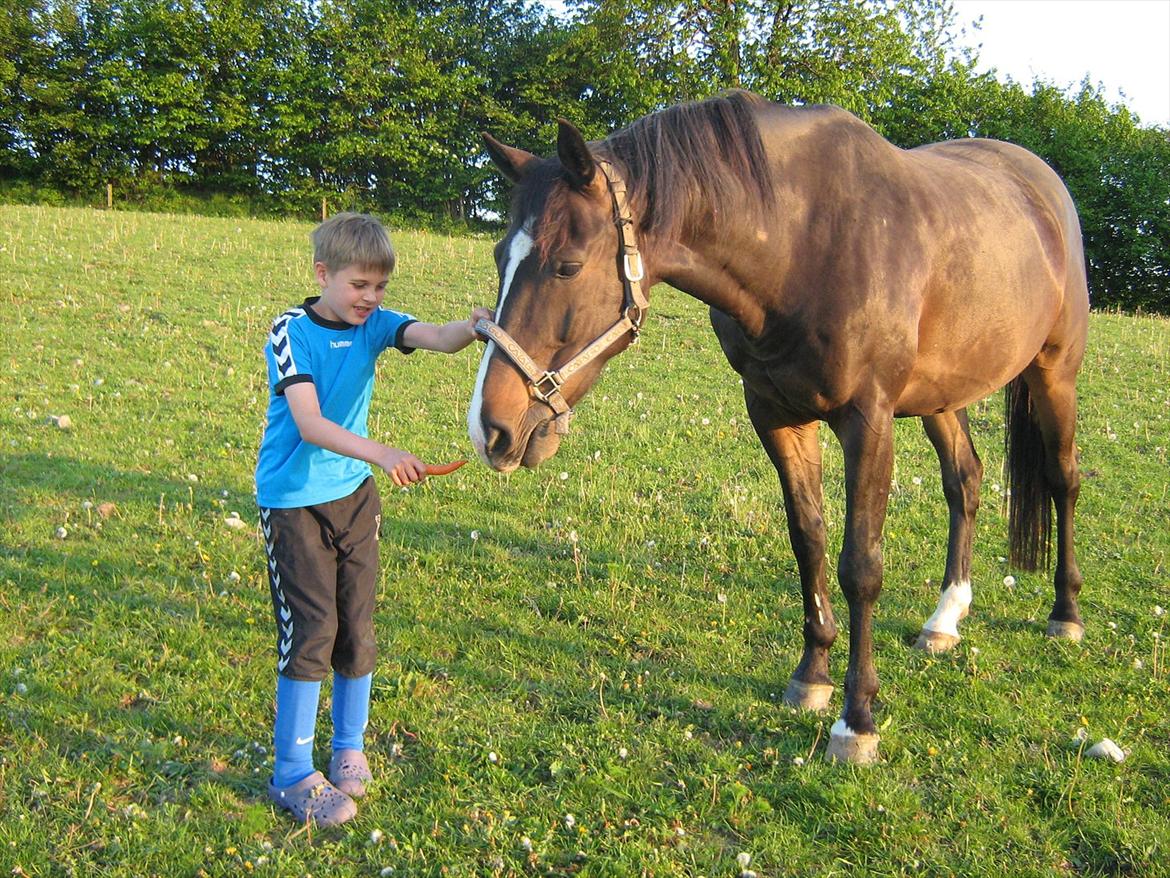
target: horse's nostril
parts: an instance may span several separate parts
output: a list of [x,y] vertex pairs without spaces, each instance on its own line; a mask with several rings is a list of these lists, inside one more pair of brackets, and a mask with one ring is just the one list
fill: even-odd
[[485,449],[489,455],[494,456],[505,452],[510,448],[512,436],[509,429],[490,423],[485,423]]

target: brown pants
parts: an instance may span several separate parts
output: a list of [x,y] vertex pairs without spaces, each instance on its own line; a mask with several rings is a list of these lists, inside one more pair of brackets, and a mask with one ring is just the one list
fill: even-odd
[[346,677],[359,678],[373,671],[376,658],[373,614],[379,564],[378,535],[381,517],[380,499],[372,476],[347,497],[314,506],[291,508],[260,508],[260,516],[266,544],[270,585],[277,631],[277,672],[294,680],[321,681],[331,668]]

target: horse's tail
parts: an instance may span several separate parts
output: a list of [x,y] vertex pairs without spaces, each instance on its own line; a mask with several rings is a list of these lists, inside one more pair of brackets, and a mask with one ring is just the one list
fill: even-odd
[[1008,489],[1009,562],[1019,569],[1034,570],[1048,565],[1051,530],[1051,500],[1046,480],[1045,447],[1041,432],[1033,416],[1030,391],[1022,376],[1017,376],[1005,389],[1005,470]]

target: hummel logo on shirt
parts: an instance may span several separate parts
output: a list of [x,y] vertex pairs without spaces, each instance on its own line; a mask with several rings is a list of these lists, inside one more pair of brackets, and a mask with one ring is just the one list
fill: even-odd
[[339,341],[333,340],[330,341],[330,345],[331,349],[348,348],[352,346],[352,340],[341,340]]

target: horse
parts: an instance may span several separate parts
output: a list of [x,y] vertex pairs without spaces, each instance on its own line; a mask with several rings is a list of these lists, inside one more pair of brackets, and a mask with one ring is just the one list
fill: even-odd
[[646,115],[600,141],[587,142],[575,126],[560,119],[555,157],[543,158],[483,135],[491,160],[514,187],[509,228],[494,250],[500,280],[494,320],[479,323],[487,339],[468,413],[469,435],[481,459],[498,472],[536,466],[555,454],[577,402],[590,390],[606,363],[637,339],[649,303],[645,291],[661,281],[704,302],[725,357],[741,378],[748,416],[778,475],[803,596],[803,652],[784,693],[785,703],[813,710],[826,710],[834,691],[828,658],[837,630],[827,590],[819,425],[826,422],[843,449],[847,509],[837,575],[849,612],[849,651],[842,712],[831,728],[826,759],[862,765],[879,759],[873,704],[878,688],[872,637],[873,612],[883,581],[882,533],[892,478],[894,418],[919,417],[938,455],[949,516],[947,555],[937,608],[924,624],[916,646],[936,654],[954,647],[972,599],[972,537],[984,469],[971,439],[966,407],[1005,387],[1005,449],[1011,563],[1021,570],[1049,566],[1053,507],[1056,533],[1054,601],[1047,628],[1049,637],[1079,640],[1085,631],[1077,603],[1083,580],[1074,555],[1074,511],[1080,484],[1075,445],[1076,376],[1085,351],[1089,300],[1079,221],[1073,201],[1058,175],[1036,155],[1006,142],[971,137],[902,150],[855,116],[835,106],[784,106],[740,90]]

